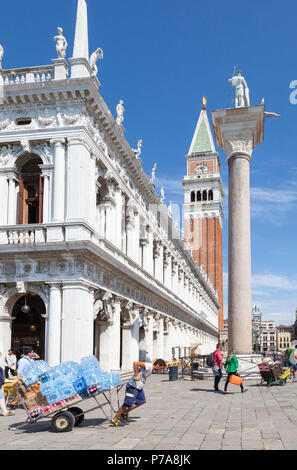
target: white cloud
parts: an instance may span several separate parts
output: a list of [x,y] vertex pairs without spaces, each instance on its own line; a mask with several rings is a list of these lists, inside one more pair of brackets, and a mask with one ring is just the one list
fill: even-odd
[[166,193],[171,194],[179,195],[180,196],[184,194],[183,186],[181,181],[183,180],[181,179],[176,180],[163,177],[156,177],[155,183],[157,188],[160,189],[163,185],[165,189],[165,195],[166,197]]
[[288,204],[293,203],[297,201],[297,191],[287,190],[256,187],[251,187],[251,199],[256,201],[261,200],[259,201],[266,202],[276,204]]
[[297,280],[291,279],[285,276],[276,275],[271,273],[264,273],[262,274],[256,274],[252,276],[252,282],[253,288],[261,287],[265,287],[273,289],[290,290],[297,290]]

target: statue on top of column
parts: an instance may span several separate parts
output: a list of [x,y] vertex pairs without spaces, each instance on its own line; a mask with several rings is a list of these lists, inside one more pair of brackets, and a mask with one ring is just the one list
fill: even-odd
[[250,106],[249,89],[241,71],[236,71],[234,76],[231,79],[227,80],[235,87],[235,107],[237,108],[239,107]]
[[60,59],[65,59],[66,57],[66,53],[68,45],[66,38],[63,35],[63,29],[60,27],[57,28],[58,36],[57,34],[54,38],[54,41],[56,41],[56,48],[59,60]]

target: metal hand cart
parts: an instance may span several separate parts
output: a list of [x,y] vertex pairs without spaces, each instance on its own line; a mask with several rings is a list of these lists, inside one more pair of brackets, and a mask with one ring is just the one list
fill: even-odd
[[[84,420],[85,415],[95,410],[100,409],[107,420],[111,422],[112,415],[116,413],[112,403],[112,399],[116,395],[118,409],[120,407],[119,394],[121,390],[126,384],[123,384],[110,390],[104,390],[93,396],[85,396],[87,394],[77,395],[66,400],[62,404],[58,404],[49,410],[41,413],[37,416],[34,419],[29,412],[33,410],[27,410],[24,399],[22,404],[27,413],[28,417],[24,424],[34,424],[44,418],[51,418],[51,422],[53,430],[59,433],[72,431],[73,428],[79,426]],[[76,406],[77,404],[87,400],[94,400],[96,404],[89,409],[83,411],[80,407]],[[109,414],[105,409],[106,405],[109,408]]]
[[291,374],[291,369],[289,368],[282,368],[281,365],[277,364],[273,365],[269,365],[268,363],[260,363],[258,365],[261,377],[261,384],[265,383],[266,381],[267,386],[277,383],[282,386],[286,384],[287,379],[290,378]]

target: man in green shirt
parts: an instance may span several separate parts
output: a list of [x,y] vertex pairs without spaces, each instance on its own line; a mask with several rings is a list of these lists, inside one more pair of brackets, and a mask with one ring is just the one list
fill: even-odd
[[290,366],[293,373],[293,382],[296,382],[297,368],[297,352],[296,350],[297,346],[296,344],[295,348],[287,348],[285,353],[288,363],[289,367]]

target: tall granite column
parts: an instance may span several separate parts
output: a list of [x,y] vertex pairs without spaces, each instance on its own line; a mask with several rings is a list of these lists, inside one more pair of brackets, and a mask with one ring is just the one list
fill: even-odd
[[253,149],[263,140],[264,122],[264,105],[219,110],[212,112],[212,116],[217,145],[225,151],[229,168],[228,247],[228,330],[229,350],[234,349],[237,354],[252,354],[252,322],[251,318],[252,304],[251,281],[251,243],[250,220],[250,163]]

